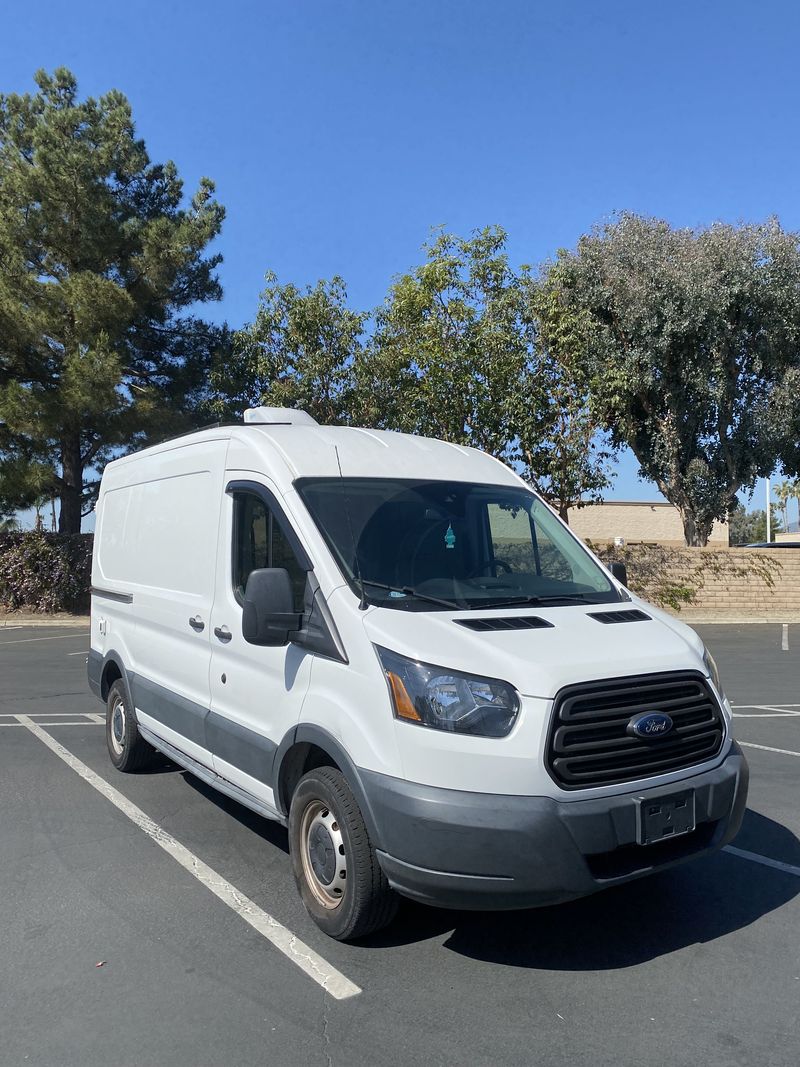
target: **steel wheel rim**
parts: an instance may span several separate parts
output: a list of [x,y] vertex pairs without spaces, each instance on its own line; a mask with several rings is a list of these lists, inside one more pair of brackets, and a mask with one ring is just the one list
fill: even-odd
[[344,840],[338,820],[330,807],[319,800],[313,800],[306,807],[302,816],[300,830],[300,847],[302,867],[305,880],[318,903],[327,910],[333,910],[339,906],[344,898],[346,886],[347,868]]
[[125,722],[126,714],[124,703],[120,697],[115,699],[110,712],[109,723],[109,737],[112,749],[116,756],[121,756],[123,752],[124,748]]

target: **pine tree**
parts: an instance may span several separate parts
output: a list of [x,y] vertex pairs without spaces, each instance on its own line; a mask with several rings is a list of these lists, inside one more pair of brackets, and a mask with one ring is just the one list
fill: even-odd
[[47,481],[60,502],[59,531],[79,532],[82,514],[91,507],[97,483],[91,476],[117,450],[139,445],[155,433],[187,428],[192,408],[203,392],[205,376],[218,331],[187,313],[195,302],[220,299],[221,288],[214,272],[222,257],[204,252],[220,230],[225,211],[215,200],[213,182],[203,178],[189,205],[183,207],[183,188],[174,163],[154,164],[135,134],[130,104],[119,91],[79,101],[76,78],[64,68],[35,74],[37,93],[0,95],[0,500],[20,507]]

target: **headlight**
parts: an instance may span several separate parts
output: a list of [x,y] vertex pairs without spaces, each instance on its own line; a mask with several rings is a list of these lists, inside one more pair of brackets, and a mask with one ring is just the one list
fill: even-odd
[[704,662],[716,689],[720,696],[724,699],[724,693],[721,684],[718,668],[713,658],[708,650],[704,648],[703,658]]
[[396,717],[420,725],[448,731],[490,737],[505,737],[512,728],[519,710],[519,699],[513,687],[503,681],[475,676],[409,659],[379,646],[375,646],[386,676]]

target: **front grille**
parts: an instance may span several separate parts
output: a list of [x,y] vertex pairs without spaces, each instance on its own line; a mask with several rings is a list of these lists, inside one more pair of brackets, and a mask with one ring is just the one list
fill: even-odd
[[475,619],[459,619],[453,620],[463,626],[479,632],[509,630],[552,628],[553,624],[537,616],[515,616],[513,617],[491,617]]
[[[706,761],[719,753],[724,735],[724,721],[718,704],[701,673],[687,671],[648,675],[572,685],[561,690],[556,696],[548,739],[546,761],[548,770],[556,782],[565,789],[593,788],[656,776]],[[668,714],[675,724],[668,734],[654,738],[642,738],[627,734],[627,727],[634,714],[657,711]]]

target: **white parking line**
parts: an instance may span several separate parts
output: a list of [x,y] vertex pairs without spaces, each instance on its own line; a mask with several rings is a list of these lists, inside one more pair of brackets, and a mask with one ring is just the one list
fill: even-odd
[[19,721],[75,772],[124,814],[187,871],[271,943],[286,957],[334,998],[340,1000],[358,995],[362,990],[299,939],[276,919],[264,911],[178,841],[27,716],[19,715]]
[[724,846],[723,850],[740,858],[753,862],[800,877],[800,867],[795,866],[744,850],[738,848],[732,845]]
[[[73,719],[78,715],[84,715],[88,717],[95,713],[92,712],[0,712],[0,719],[18,719],[19,715],[24,714],[29,716],[36,722],[40,715],[48,719],[53,719],[62,716],[66,719]],[[103,722],[107,721],[103,718]]]
[[84,638],[90,635],[90,631],[68,634],[46,637],[28,638],[9,641],[0,641],[0,648],[17,644],[48,641],[73,638]]
[[66,654],[67,656],[71,656],[88,655],[89,650],[80,650],[82,651],[74,652]]
[[[773,706],[761,705],[731,704],[731,708],[747,708],[754,709],[769,708]],[[784,709],[800,708],[800,704],[785,702],[780,702],[777,706]]]
[[[43,726],[59,727],[66,726],[86,726],[103,724],[95,721],[90,721],[62,720],[54,721],[37,722],[36,725]],[[0,727],[19,727],[27,725],[22,722],[0,722]]]
[[784,717],[797,717],[797,713],[793,712],[785,711],[784,712],[768,713],[733,713],[733,717],[738,718],[745,718],[762,719]]
[[800,752],[756,744],[755,743],[747,742],[737,739],[737,742],[740,746],[793,756],[800,757]]
[[792,710],[799,707],[795,704],[778,704],[774,705],[731,705],[732,708],[748,708],[753,710],[748,712],[734,711],[732,713],[734,718],[763,718],[786,717],[800,717],[800,711]]
[[788,640],[788,624],[782,624],[782,651],[788,651],[789,647]]

